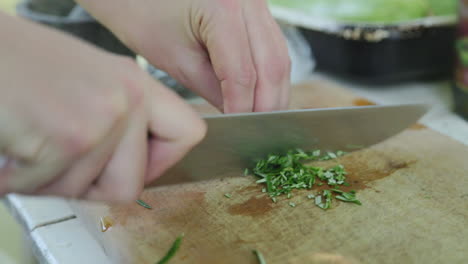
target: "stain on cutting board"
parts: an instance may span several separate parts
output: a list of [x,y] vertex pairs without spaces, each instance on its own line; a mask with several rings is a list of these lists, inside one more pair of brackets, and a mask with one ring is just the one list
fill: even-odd
[[408,168],[417,162],[414,158],[403,157],[399,158],[387,156],[385,153],[374,151],[365,150],[348,155],[341,158],[340,162],[348,173],[347,180],[352,186],[343,186],[342,190],[346,191],[355,190],[361,190],[369,187],[371,183],[389,176],[400,170]]
[[256,217],[263,216],[267,216],[268,212],[270,212],[273,208],[274,204],[270,198],[265,194],[259,196],[253,196],[246,201],[239,204],[235,204],[229,207],[228,212],[232,215],[240,215]]

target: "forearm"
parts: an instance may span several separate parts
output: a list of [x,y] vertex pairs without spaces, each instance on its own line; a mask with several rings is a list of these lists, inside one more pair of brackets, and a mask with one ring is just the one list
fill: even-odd
[[124,44],[146,58],[153,65],[167,72],[185,86],[194,90],[224,112],[269,111],[288,108],[290,62],[286,42],[278,26],[269,12],[267,2],[263,0],[152,0],[145,1],[116,0],[76,0],[97,19],[113,32]]

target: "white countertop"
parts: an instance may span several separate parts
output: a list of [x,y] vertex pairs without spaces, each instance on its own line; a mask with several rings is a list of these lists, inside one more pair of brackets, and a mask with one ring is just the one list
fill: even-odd
[[[28,197],[17,195],[8,195],[6,201],[12,212],[23,225],[31,240],[34,251],[40,263],[55,264],[96,263],[103,264],[110,263],[102,248],[85,229],[76,218],[67,201],[63,199]],[[380,104],[411,103],[418,102],[427,103],[434,106],[430,113],[422,119],[422,123],[431,128],[458,140],[462,144],[468,145],[468,123],[450,111],[452,104],[452,97],[449,82],[415,82],[402,85],[388,86],[384,88],[356,84],[334,79],[333,81],[337,82],[343,86],[352,89],[355,93]],[[330,80],[331,78],[321,74],[314,74],[310,79],[323,79]]]

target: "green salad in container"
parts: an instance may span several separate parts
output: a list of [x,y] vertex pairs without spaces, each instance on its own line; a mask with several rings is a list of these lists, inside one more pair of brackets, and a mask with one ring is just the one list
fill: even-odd
[[392,23],[401,22],[433,16],[440,16],[455,15],[457,8],[457,0],[269,0],[271,5],[281,7],[293,9],[311,16],[319,18],[326,18],[346,22],[381,23]]

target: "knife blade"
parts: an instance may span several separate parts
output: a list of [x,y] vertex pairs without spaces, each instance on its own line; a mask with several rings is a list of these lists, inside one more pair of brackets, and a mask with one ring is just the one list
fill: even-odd
[[407,104],[403,105],[373,106],[348,107],[284,111],[265,113],[253,113],[206,116],[204,118],[208,126],[206,137],[174,167],[170,170],[158,181],[158,185],[195,181],[206,180],[222,176],[240,176],[245,168],[252,166],[255,161],[262,158],[271,153],[283,153],[291,149],[300,148],[307,151],[317,149],[334,152],[340,150],[348,152],[355,150],[355,145],[363,148],[371,146],[397,134],[415,122],[427,112],[429,106],[420,104]]

